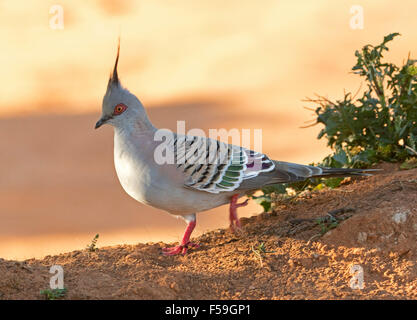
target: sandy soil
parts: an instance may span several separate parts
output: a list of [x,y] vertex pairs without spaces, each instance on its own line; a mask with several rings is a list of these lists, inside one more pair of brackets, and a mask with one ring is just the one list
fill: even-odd
[[[201,248],[193,250],[185,256],[166,257],[161,255],[161,248],[167,244],[157,243],[104,247],[94,252],[80,250],[53,256],[48,256],[41,260],[31,259],[19,262],[0,259],[0,299],[41,299],[40,290],[49,288],[49,267],[56,264],[63,266],[65,275],[66,298],[71,299],[372,299],[417,299],[417,293],[417,169],[399,172],[396,165],[384,165],[384,172],[373,177],[348,182],[338,189],[316,191],[292,202],[280,204],[278,210],[272,213],[241,219],[245,229],[241,236],[233,235],[230,231],[221,229],[204,234],[194,240],[201,244]],[[352,289],[349,284],[352,277],[350,270],[353,265],[358,265],[363,269],[364,289]],[[337,221],[335,228],[321,235],[328,230],[332,221]],[[258,250],[260,244],[264,245],[264,250]]]

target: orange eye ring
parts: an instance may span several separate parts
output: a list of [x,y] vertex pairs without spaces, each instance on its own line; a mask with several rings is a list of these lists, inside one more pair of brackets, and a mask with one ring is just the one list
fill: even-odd
[[119,115],[124,112],[127,108],[127,106],[122,103],[119,103],[121,104],[116,105],[113,112],[113,115]]

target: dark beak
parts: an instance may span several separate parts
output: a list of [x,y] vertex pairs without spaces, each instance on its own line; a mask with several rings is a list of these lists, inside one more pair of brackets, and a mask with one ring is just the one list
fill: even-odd
[[95,126],[95,129],[97,129],[107,122],[111,117],[103,117],[99,119],[99,122],[98,120]]
[[95,125],[95,129],[97,129],[103,125],[104,123],[104,122],[101,118]]

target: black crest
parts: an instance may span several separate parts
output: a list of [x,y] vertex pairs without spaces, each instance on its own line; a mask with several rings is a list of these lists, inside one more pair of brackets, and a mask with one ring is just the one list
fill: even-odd
[[111,75],[110,76],[108,84],[108,89],[113,86],[119,86],[120,84],[117,71],[119,57],[120,49],[120,37],[118,41],[118,46],[116,59],[113,71]]

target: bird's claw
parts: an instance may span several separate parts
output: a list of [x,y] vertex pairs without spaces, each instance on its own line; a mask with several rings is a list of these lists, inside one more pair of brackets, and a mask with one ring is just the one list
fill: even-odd
[[175,246],[174,247],[162,248],[162,251],[163,255],[170,256],[181,254],[184,255],[186,254],[189,248],[199,248],[200,246],[199,244],[188,242],[188,243]]
[[243,207],[247,205],[248,205],[248,203],[249,199],[246,199],[245,201],[241,203],[236,203],[234,206],[236,207],[234,208]]
[[230,225],[230,227],[229,227],[233,234],[234,233],[236,235],[241,236],[243,233],[243,228],[241,226],[239,220],[238,222],[232,223]]

